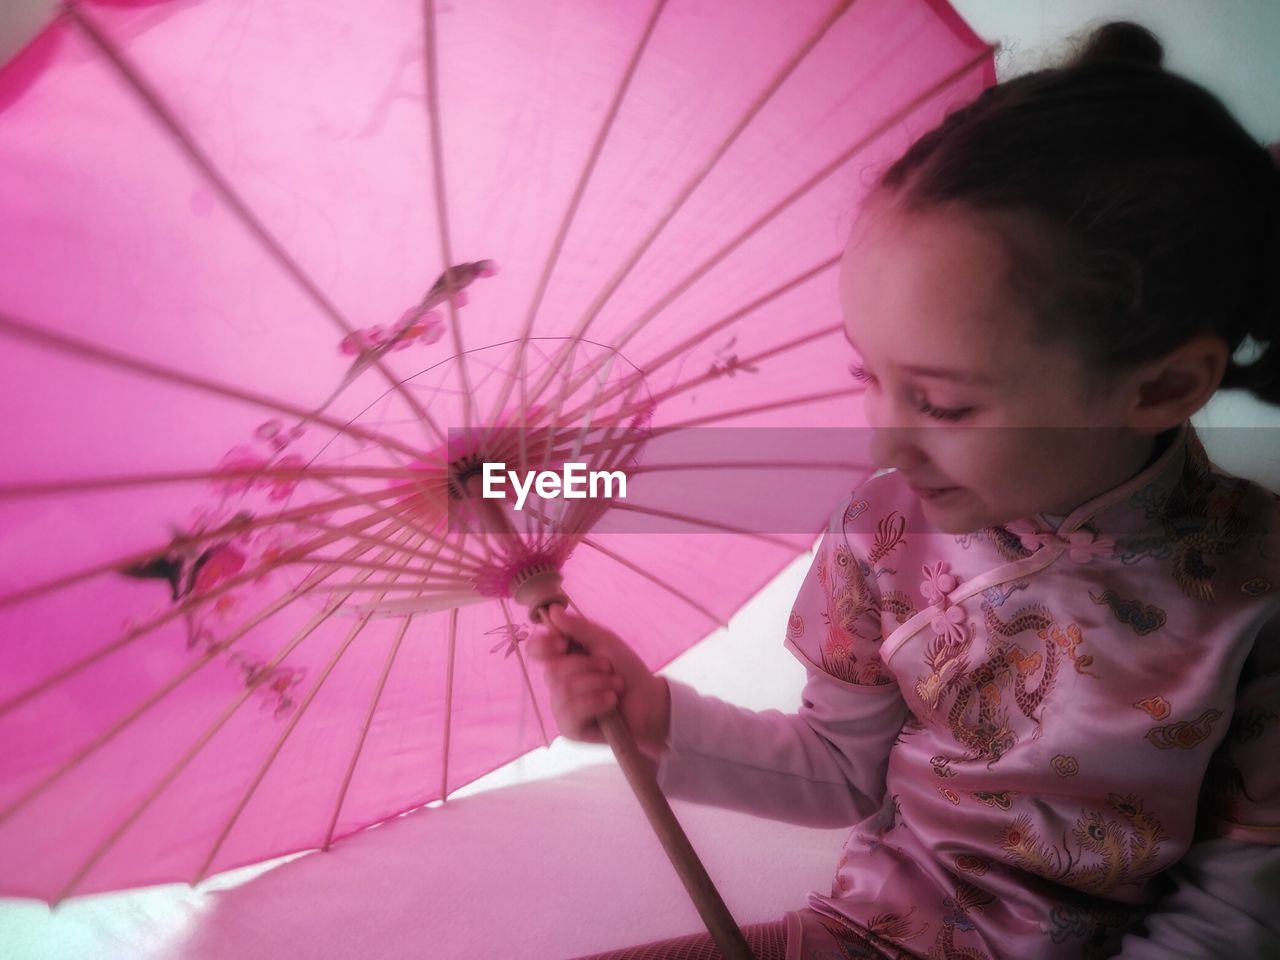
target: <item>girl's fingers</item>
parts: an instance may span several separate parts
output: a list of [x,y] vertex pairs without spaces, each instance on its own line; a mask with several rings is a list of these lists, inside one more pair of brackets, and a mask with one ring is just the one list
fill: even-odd
[[603,742],[603,737],[596,723],[596,719],[602,714],[617,707],[618,695],[614,690],[599,690],[580,695],[564,703],[554,712],[561,732],[572,739],[593,742]]
[[534,632],[527,644],[527,651],[535,660],[546,661],[567,652],[568,645],[566,639],[557,632],[548,630],[544,627],[539,627]]
[[601,691],[575,698],[572,708],[577,716],[581,717],[584,726],[595,720],[599,715],[617,706],[617,694],[613,691]]
[[563,686],[564,698],[569,704],[584,698],[591,698],[606,692],[619,693],[622,688],[621,678],[613,674],[589,673],[582,673],[567,680]]
[[578,642],[589,651],[593,651],[600,644],[609,644],[610,632],[595,623],[584,619],[575,613],[569,611],[559,604],[552,604],[544,610],[545,622],[552,630]]
[[600,658],[578,655],[566,655],[546,660],[544,671],[548,684],[554,689],[562,687],[573,678],[585,675],[612,675],[613,672],[607,660]]

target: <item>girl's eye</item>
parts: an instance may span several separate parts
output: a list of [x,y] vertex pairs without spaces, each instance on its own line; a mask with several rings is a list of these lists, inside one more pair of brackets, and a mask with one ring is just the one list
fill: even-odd
[[960,420],[971,412],[974,407],[954,408],[945,408],[937,407],[922,399],[918,403],[918,410],[935,419],[952,422]]
[[[922,396],[915,401],[918,410],[928,416],[941,421],[954,422],[962,419],[974,410],[972,406],[960,408],[946,408],[934,406]],[[861,364],[853,363],[849,365],[849,373],[857,380],[864,383],[872,384],[876,382],[876,378]]]
[[851,375],[860,382],[869,383],[874,381],[874,377],[862,364],[852,363],[848,368]]

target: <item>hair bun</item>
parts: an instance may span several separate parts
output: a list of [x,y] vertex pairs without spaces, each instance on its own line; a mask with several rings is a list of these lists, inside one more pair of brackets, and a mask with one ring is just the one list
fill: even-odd
[[1157,37],[1148,29],[1135,23],[1127,21],[1114,21],[1096,28],[1088,37],[1084,46],[1072,61],[1074,66],[1084,66],[1106,63],[1126,63],[1159,68],[1163,62],[1163,48]]

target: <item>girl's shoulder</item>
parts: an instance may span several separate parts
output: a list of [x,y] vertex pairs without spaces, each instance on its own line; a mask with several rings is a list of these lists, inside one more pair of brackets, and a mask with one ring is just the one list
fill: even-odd
[[1172,533],[1180,534],[1179,524],[1186,527],[1185,539],[1201,547],[1208,556],[1216,555],[1223,564],[1236,563],[1258,568],[1258,577],[1270,579],[1280,591],[1280,494],[1256,481],[1235,475],[1209,460],[1206,480],[1197,497],[1187,497],[1181,515],[1166,517]]
[[896,470],[878,472],[853,489],[849,495],[829,517],[829,532],[840,534],[848,546],[856,551],[873,543],[878,535],[882,541],[888,532],[899,530],[904,536],[908,533],[939,533],[923,516],[919,499]]

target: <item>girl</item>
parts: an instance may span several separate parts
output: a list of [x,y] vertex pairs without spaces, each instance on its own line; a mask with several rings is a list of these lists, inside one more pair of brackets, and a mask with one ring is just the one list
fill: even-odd
[[[786,644],[808,671],[799,713],[750,712],[651,674],[616,634],[557,608],[530,646],[545,668],[560,729],[574,740],[601,741],[591,717],[616,703],[670,795],[816,826],[853,824],[830,890],[778,922],[745,930],[759,957],[1037,958],[1280,957],[1280,590],[1280,497],[1211,465],[1188,419],[1220,387],[1241,387],[1280,403],[1280,346],[1245,366],[1232,359],[1246,336],[1270,344],[1280,317],[1280,175],[1271,158],[1206,90],[1162,69],[1159,41],[1133,23],[1100,28],[1073,63],[994,86],[921,139],[883,175],[855,225],[842,265],[841,297],[880,472],[836,511],[789,619]],[[611,957],[717,957],[705,935],[607,955]],[[583,642],[591,656],[565,656],[565,636]]]

